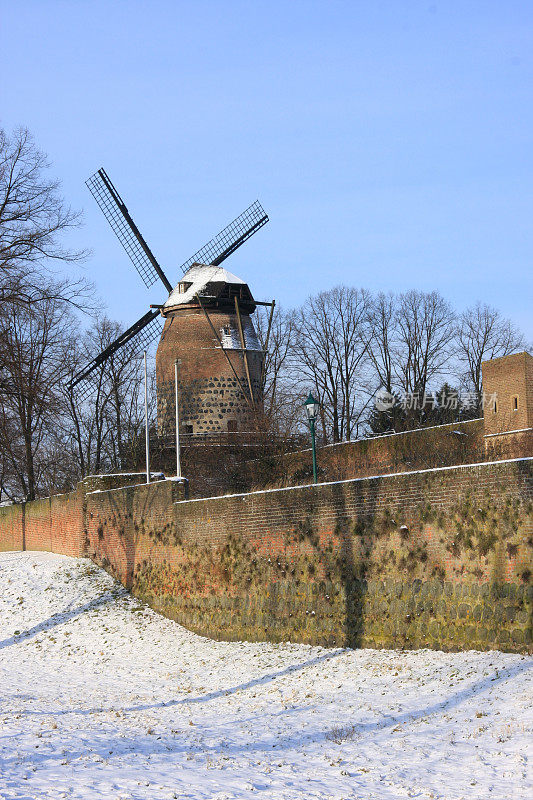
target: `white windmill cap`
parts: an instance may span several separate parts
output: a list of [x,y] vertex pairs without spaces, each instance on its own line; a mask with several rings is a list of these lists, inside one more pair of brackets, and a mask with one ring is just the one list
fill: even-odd
[[[185,305],[194,301],[195,296],[203,291],[208,283],[222,283],[246,285],[244,281],[221,266],[217,266],[200,264],[193,264],[187,271],[170,294],[162,309],[164,314],[165,309],[179,305]],[[190,284],[185,289],[184,284]]]

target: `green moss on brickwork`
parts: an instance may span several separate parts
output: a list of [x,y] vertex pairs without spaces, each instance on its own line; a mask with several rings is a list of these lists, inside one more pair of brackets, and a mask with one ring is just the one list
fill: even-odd
[[[232,532],[216,546],[176,541],[171,562],[155,564],[145,560],[135,571],[133,592],[154,608],[198,633],[221,639],[242,640],[300,641],[312,644],[410,648],[431,647],[449,650],[498,648],[511,651],[532,649],[533,586],[529,586],[533,546],[525,531],[533,531],[531,504],[512,497],[498,507],[490,500],[481,505],[466,496],[451,504],[446,513],[435,511],[428,500],[408,520],[385,505],[375,517],[351,516],[337,522],[333,531],[323,535],[307,515],[280,539],[278,548],[271,547],[266,553],[248,538]],[[502,570],[502,543],[505,547],[505,568],[511,572],[512,583],[506,583]],[[428,538],[428,520],[435,521]]]
[[172,481],[85,494],[81,492],[0,510],[0,543],[4,549],[23,549],[26,538],[40,548],[75,554],[72,542],[85,542],[85,553],[158,610],[199,633],[223,639],[290,640],[315,644],[386,647],[493,648],[524,652],[532,650],[533,586],[533,478],[531,461],[485,465],[186,502],[184,488]]
[[353,579],[345,584],[334,581],[325,585],[315,582],[297,588],[289,581],[266,584],[243,595],[230,593],[201,595],[172,591],[180,586],[172,570],[162,568],[148,575],[134,587],[135,593],[155,609],[200,634],[226,640],[245,640],[295,641],[326,646],[400,647],[411,648],[430,647],[447,650],[498,648],[511,651],[526,650],[532,646],[531,624],[533,597],[530,587],[522,586],[509,596],[506,584],[482,587],[448,584],[437,581],[423,581],[413,584]]

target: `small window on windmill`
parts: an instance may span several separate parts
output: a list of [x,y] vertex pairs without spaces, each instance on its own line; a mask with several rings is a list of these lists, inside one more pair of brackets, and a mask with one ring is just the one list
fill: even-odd
[[518,411],[519,407],[519,398],[518,396],[514,396],[512,400],[512,410],[514,411]]
[[493,406],[493,413],[497,413],[498,409],[497,401],[495,400],[494,399]]
[[229,324],[227,324],[223,326],[223,334],[226,336],[230,336],[231,333],[231,329]]
[[192,285],[192,283],[190,282],[183,281],[178,284],[178,291],[180,294],[184,294]]

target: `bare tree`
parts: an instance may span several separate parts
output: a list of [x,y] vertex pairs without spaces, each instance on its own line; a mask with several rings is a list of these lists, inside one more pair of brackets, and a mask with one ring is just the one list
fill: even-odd
[[336,336],[333,342],[334,353],[339,365],[339,374],[342,398],[341,421],[341,438],[350,439],[356,429],[368,399],[368,383],[364,367],[368,360],[368,352],[373,330],[368,324],[368,310],[371,304],[371,295],[364,290],[344,287],[337,287],[331,290],[331,304],[336,320]]
[[397,330],[396,326],[398,301],[397,296],[391,293],[387,294],[379,293],[370,304],[368,310],[368,320],[371,331],[369,350],[369,355],[376,377],[376,389],[383,388],[390,394],[395,390],[395,373],[397,341]]
[[459,328],[458,359],[463,368],[462,379],[465,386],[475,393],[478,413],[482,413],[482,362],[488,360],[508,355],[521,350],[525,347],[524,337],[509,320],[503,317],[499,311],[485,304],[478,303],[461,314]]
[[[426,293],[413,290],[400,295],[396,319],[397,331],[396,370],[396,378],[402,391],[423,402],[430,389],[432,380],[442,377],[454,354],[456,335],[455,313],[450,304],[437,292]],[[424,410],[420,402],[410,409],[409,424],[420,424],[423,418]]]
[[391,426],[395,429],[425,424],[428,409],[423,406],[436,379],[446,378],[451,365],[456,346],[456,334],[455,313],[449,303],[436,292],[426,293],[414,290],[398,295],[381,293],[372,302],[369,312],[369,320],[372,330],[369,352],[375,379],[375,390],[382,388],[392,397],[405,396],[406,402],[403,408],[397,404],[384,413],[372,412],[374,430]]
[[291,360],[295,346],[296,330],[296,316],[294,311],[275,306],[267,345],[267,337],[270,314],[270,310],[259,308],[255,318],[255,325],[261,345],[265,351],[262,375],[262,390],[265,419],[269,430],[282,437],[287,437],[297,432],[299,425],[297,404],[295,398],[298,390],[291,365]]
[[68,351],[73,348],[72,331],[76,326],[72,311],[76,308],[93,312],[94,306],[91,287],[83,278],[53,277],[52,270],[53,263],[78,262],[87,253],[65,246],[64,234],[80,224],[80,215],[67,206],[61,195],[59,183],[48,175],[49,160],[36,146],[27,129],[19,128],[10,136],[0,128],[0,435],[2,454],[2,491],[12,496],[34,498],[46,485],[61,488],[71,473],[72,462],[68,457],[69,434],[65,430],[60,386]]
[[[138,445],[143,436],[144,416],[142,392],[142,363],[137,352],[130,347],[123,347],[90,375],[91,393],[85,399],[76,392],[70,393],[63,390],[71,429],[71,438],[74,445],[74,455],[78,465],[79,477],[105,470],[121,470],[134,465],[138,454]],[[101,317],[85,334],[78,345],[69,354],[68,369],[71,378],[81,363],[85,363],[108,346],[118,335],[121,326],[105,317]]]
[[[124,469],[133,466],[138,456],[139,445],[144,435],[143,365],[142,353],[129,347],[122,348],[108,360],[107,378],[109,389],[108,422],[109,431],[108,444],[108,457],[114,469]],[[153,390],[148,393],[152,403],[149,409],[149,419],[153,418],[156,394]]]
[[[18,478],[17,465],[21,464],[24,457],[23,444],[17,430],[15,415],[8,409],[3,402],[0,412],[0,500],[6,500],[17,501],[24,498],[23,492],[24,488]],[[9,442],[10,447],[3,447],[5,442]]]
[[313,388],[320,401],[323,429],[334,442],[350,438],[356,433],[369,397],[368,375],[365,369],[372,332],[369,322],[370,295],[365,291],[341,286],[309,298],[299,311],[297,326],[298,335],[295,351],[296,368],[300,374],[300,380]]
[[0,296],[3,301],[19,299],[26,294],[30,296],[36,291],[39,296],[43,286],[42,282],[34,280],[36,267],[47,265],[52,261],[66,262],[80,261],[87,253],[67,248],[63,243],[63,234],[80,224],[80,214],[66,205],[61,195],[59,182],[48,177],[46,173],[49,166],[48,158],[37,148],[31,135],[27,129],[19,128],[10,136],[0,128]]
[[[106,379],[105,366],[103,365],[92,373],[89,398],[85,399],[78,391],[69,392],[65,384],[62,390],[71,432],[74,459],[78,462],[79,478],[92,473],[98,473],[104,464],[106,439],[109,433],[107,422],[108,417],[107,408],[109,401],[109,389]],[[102,320],[97,320],[90,330],[78,338],[74,346],[68,353],[67,374],[70,381],[79,369],[79,365],[88,362],[110,343],[112,336],[111,325]]]
[[341,441],[339,422],[339,406],[340,394],[339,365],[336,360],[332,343],[335,333],[335,324],[330,311],[328,293],[322,292],[314,297],[309,297],[299,312],[297,347],[295,353],[303,386],[306,383],[312,387],[320,403],[322,429],[326,435],[329,427],[333,441]]
[[67,350],[71,341],[72,317],[69,306],[65,302],[46,297],[26,308],[12,302],[4,311],[10,324],[2,330],[0,338],[0,353],[2,368],[0,419],[0,446],[7,464],[3,489],[9,495],[21,495],[27,499],[34,499],[38,492],[40,479],[53,438],[57,435],[56,423],[61,412],[60,387],[63,376]]

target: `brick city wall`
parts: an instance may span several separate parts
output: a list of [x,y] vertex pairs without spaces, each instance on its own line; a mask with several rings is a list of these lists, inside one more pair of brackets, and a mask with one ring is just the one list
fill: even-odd
[[[492,435],[485,435],[484,418],[479,419],[340,443],[319,448],[318,453],[319,476],[321,481],[330,481],[388,473],[440,467],[526,457],[533,454],[533,429]],[[307,483],[312,474],[310,449],[289,454],[284,457],[280,485],[295,485]]]
[[[362,477],[391,472],[406,471],[485,461],[483,418],[460,423],[456,423],[345,442],[318,448],[318,461],[320,479],[324,481],[347,479],[353,477]],[[284,459],[284,479],[289,486],[306,482],[311,474],[311,460],[310,449],[289,454]],[[524,453],[520,453],[503,457],[520,457]],[[498,451],[495,447],[494,460],[498,458]]]
[[[533,358],[527,351],[483,362],[483,385],[485,396],[484,418],[331,445],[320,448],[318,462],[321,481],[339,480],[383,473],[525,457],[533,455]],[[308,482],[311,472],[309,451],[291,453],[277,461],[282,463],[281,470],[273,464],[271,485],[294,485]]]
[[[533,431],[484,437],[483,418],[470,421],[340,443],[318,448],[319,481],[325,482],[390,473],[524,457],[533,454]],[[255,489],[287,487],[308,484],[312,479],[312,461],[310,448],[286,454],[282,443],[252,440],[252,445],[226,445],[222,447],[220,443],[182,447],[183,471],[190,478],[192,496],[196,498],[250,491]],[[173,468],[175,458],[174,449],[170,447],[166,464],[161,462],[161,467]]]
[[[72,492],[24,503],[0,506],[0,551],[21,550],[47,551],[77,557],[85,555],[85,498],[87,492],[102,489],[112,488],[118,485],[124,485],[137,483],[144,478],[144,474],[136,473],[97,476],[89,476]],[[163,477],[159,474],[153,477]]]
[[76,557],[83,555],[83,535],[84,525],[83,502],[83,491],[79,489],[69,493],[26,503],[0,507],[0,551],[13,550],[33,550],[54,552]]
[[14,504],[0,507],[0,552],[25,550],[24,535],[24,520],[25,504]]
[[432,647],[445,649],[496,648],[517,651],[532,650],[533,459],[529,459],[253,493],[169,504],[169,488],[161,483],[141,490],[124,489],[87,496],[87,553],[157,610],[199,633],[221,639],[288,640],[318,644],[383,647]]
[[25,504],[24,523],[24,541],[26,550],[42,550],[59,553],[75,557],[83,556],[83,530],[84,526],[83,505],[83,493],[79,490],[70,493],[51,497]]
[[111,489],[93,480],[69,495],[0,509],[0,541],[2,549],[42,549],[90,556],[157,610],[195,631],[215,638],[307,642],[316,644],[383,647],[431,647],[444,649],[495,648],[524,652],[532,650],[533,558],[533,462],[532,458],[274,490],[202,500],[184,500],[186,485],[175,480]]

